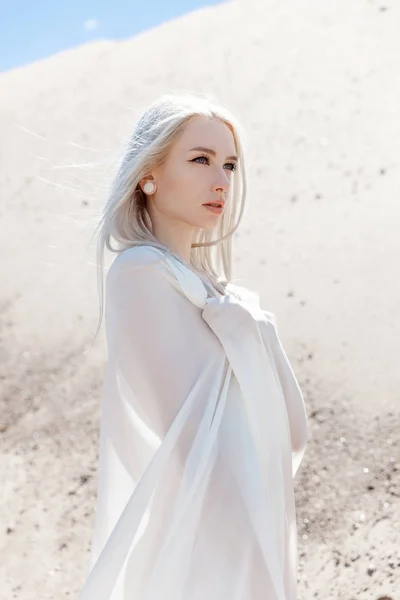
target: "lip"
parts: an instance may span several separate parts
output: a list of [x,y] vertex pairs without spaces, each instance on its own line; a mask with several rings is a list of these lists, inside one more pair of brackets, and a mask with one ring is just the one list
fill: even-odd
[[222,213],[224,209],[223,205],[220,207],[218,207],[210,206],[206,204],[202,205],[205,206],[207,209],[215,214],[220,214]]

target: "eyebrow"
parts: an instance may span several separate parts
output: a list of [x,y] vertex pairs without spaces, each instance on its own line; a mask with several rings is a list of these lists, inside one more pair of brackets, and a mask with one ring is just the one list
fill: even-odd
[[[216,152],[212,149],[200,146],[192,148],[188,151],[201,151],[206,152],[210,154],[215,157],[216,156]],[[226,157],[228,159],[226,160],[231,160],[238,161],[238,157],[235,155],[234,155]]]

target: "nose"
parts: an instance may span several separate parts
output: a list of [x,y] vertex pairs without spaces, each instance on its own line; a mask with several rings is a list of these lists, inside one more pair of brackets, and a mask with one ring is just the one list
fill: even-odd
[[217,181],[214,186],[214,190],[217,192],[228,193],[230,188],[231,183],[229,178],[227,175],[225,169],[218,178]]

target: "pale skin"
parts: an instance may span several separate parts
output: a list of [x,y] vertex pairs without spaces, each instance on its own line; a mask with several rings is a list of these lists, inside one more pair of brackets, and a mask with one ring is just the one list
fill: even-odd
[[[161,166],[149,174],[138,183],[142,188],[148,180],[155,184],[155,191],[151,194],[147,194],[147,209],[153,225],[153,233],[160,241],[189,263],[194,231],[199,228],[214,229],[222,215],[215,214],[202,205],[211,202],[215,202],[221,199],[225,200],[225,208],[229,200],[229,195],[234,170],[237,163],[234,137],[229,127],[218,118],[209,118],[198,114],[188,123],[179,138],[170,149],[165,161]],[[203,147],[215,152],[208,152],[192,149],[196,147]]]

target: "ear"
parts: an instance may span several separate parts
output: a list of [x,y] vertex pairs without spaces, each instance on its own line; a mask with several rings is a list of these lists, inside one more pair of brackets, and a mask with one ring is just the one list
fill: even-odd
[[156,186],[154,177],[151,175],[149,175],[143,178],[139,181],[139,185],[141,189],[145,194],[144,187],[147,182],[149,182],[153,183],[155,189]]
[[142,190],[144,186],[147,181],[152,180],[151,177],[152,176],[146,176],[141,179],[138,184]]

